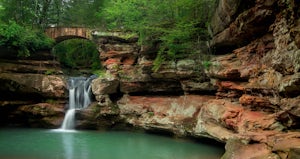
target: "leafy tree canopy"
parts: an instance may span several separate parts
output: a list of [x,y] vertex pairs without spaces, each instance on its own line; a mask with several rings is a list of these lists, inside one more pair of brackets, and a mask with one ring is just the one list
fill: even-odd
[[0,9],[0,18],[5,22],[14,21],[18,24],[37,27],[42,29],[50,25],[54,25],[59,26],[63,25],[74,26],[94,26],[98,25],[100,21],[98,17],[96,17],[96,13],[99,9],[103,2],[103,0],[0,0],[0,5],[2,6],[3,10]]

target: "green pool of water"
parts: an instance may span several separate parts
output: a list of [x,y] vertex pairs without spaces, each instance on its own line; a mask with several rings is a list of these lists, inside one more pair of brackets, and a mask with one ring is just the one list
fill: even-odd
[[88,131],[63,132],[57,131],[34,129],[0,129],[0,158],[3,159],[216,159],[220,158],[223,153],[223,149],[218,147],[182,140],[177,140],[162,136],[150,135],[150,134],[127,132],[110,132]]

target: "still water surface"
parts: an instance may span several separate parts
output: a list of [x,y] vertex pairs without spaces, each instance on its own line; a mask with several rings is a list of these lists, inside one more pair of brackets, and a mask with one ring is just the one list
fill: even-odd
[[118,132],[80,131],[63,132],[59,131],[34,129],[0,129],[0,158],[3,159],[216,159],[220,158],[223,153],[223,149],[208,145],[182,140],[177,140],[162,136],[158,136],[149,134],[129,132]]

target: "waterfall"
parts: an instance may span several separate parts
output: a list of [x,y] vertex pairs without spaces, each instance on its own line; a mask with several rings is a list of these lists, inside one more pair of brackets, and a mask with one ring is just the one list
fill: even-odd
[[79,110],[87,107],[91,102],[92,101],[91,96],[92,96],[90,83],[95,77],[96,76],[92,76],[88,78],[84,77],[71,77],[68,82],[69,84],[69,106],[67,112],[66,112],[64,120],[61,127],[62,130],[67,130],[74,129],[75,127],[75,116],[76,110]]

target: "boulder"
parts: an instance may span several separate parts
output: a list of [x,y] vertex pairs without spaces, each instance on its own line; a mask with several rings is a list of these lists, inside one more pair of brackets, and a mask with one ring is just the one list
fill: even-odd
[[113,78],[101,78],[101,77],[92,81],[91,85],[93,94],[97,97],[97,96],[102,95],[109,94],[113,94],[118,92],[119,85],[119,81],[117,79]]
[[108,96],[102,98],[102,103],[92,103],[88,108],[76,111],[76,128],[79,129],[111,129],[120,125],[122,125],[122,122],[119,116],[119,109],[116,105],[111,102]]

